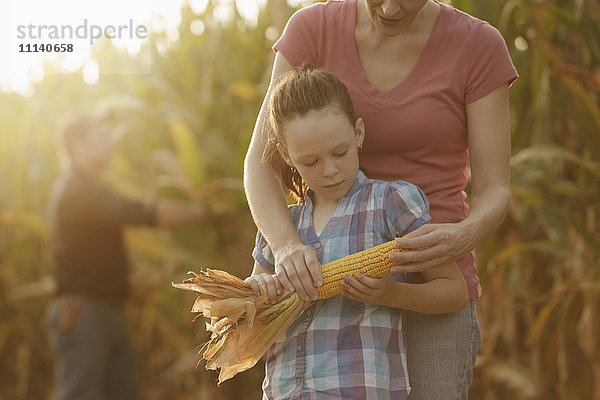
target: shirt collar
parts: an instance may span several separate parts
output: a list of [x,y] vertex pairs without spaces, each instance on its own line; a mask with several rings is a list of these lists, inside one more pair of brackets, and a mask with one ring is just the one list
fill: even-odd
[[355,193],[361,189],[361,187],[365,185],[368,181],[368,179],[361,170],[359,170],[356,178],[355,181],[352,186],[348,191],[342,198],[346,198],[350,197]]

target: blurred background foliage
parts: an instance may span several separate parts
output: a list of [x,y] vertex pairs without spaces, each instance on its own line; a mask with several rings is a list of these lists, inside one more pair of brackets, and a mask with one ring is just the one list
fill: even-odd
[[[242,277],[249,275],[255,230],[242,189],[243,160],[262,98],[266,90],[273,56],[270,47],[295,9],[282,0],[268,0],[255,25],[243,19],[237,11],[228,23],[217,22],[213,14],[216,2],[212,0],[201,14],[194,14],[189,6],[183,6],[178,40],[167,46],[166,33],[153,33],[144,50],[152,53],[151,74],[101,74],[97,84],[85,84],[81,72],[68,75],[52,74],[52,65],[29,97],[0,92],[0,399],[53,399],[53,364],[43,316],[52,288],[46,208],[50,187],[60,172],[62,162],[56,150],[56,129],[65,118],[81,110],[110,108],[117,112],[116,134],[121,135],[120,149],[105,178],[119,191],[140,200],[149,193],[201,202],[210,211],[207,220],[196,226],[167,231],[128,228],[126,237],[134,264],[134,294],[128,314],[139,355],[139,381],[143,399],[222,399],[259,398],[263,369],[261,364],[216,388],[216,374],[197,368],[197,347],[205,338],[204,326],[188,312],[194,297],[171,288],[169,282],[183,280],[188,270],[207,267],[224,268]],[[478,303],[483,339],[470,396],[474,399],[600,399],[600,138],[600,2],[596,0],[553,1],[535,0],[454,0],[451,4],[500,28],[521,78],[511,87],[512,149],[512,210],[500,230],[478,248],[477,259],[484,294]],[[93,51],[100,68],[135,62],[108,42],[101,42]]]

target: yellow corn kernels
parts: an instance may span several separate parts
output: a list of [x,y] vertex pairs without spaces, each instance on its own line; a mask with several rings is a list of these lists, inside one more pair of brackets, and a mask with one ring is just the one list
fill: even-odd
[[326,264],[321,267],[321,272],[323,276],[323,285],[317,288],[320,300],[332,297],[342,293],[341,281],[345,274],[353,275],[359,273],[366,276],[376,278],[381,277],[389,273],[393,264],[389,259],[389,255],[393,252],[403,251],[395,246],[395,239],[377,246],[334,261]]

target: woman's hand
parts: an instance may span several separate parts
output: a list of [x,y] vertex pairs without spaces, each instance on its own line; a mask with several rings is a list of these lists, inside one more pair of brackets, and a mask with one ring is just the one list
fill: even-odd
[[372,278],[359,274],[353,276],[346,274],[343,278],[342,284],[343,290],[343,295],[354,300],[369,304],[391,306],[393,297],[396,290],[394,280],[389,273],[381,278]]
[[261,291],[261,287],[260,282],[264,283],[264,287],[265,287],[269,298],[269,302],[273,304],[277,303],[279,294],[280,296],[283,292],[283,287],[275,274],[263,273],[248,277],[245,280],[251,287],[256,297],[266,294]]
[[399,265],[391,268],[391,273],[422,272],[431,268],[446,266],[455,261],[474,248],[476,241],[476,232],[462,223],[449,224],[426,224],[408,234],[400,240],[396,240],[396,247],[407,250],[406,252],[395,252],[390,255],[390,260]]
[[290,243],[273,251],[275,262],[275,270],[277,277],[283,286],[290,292],[296,291],[301,298],[306,301],[314,300],[318,300],[318,293],[315,285],[322,286],[323,278],[320,269],[321,266],[317,258],[315,251],[312,247],[299,243]]

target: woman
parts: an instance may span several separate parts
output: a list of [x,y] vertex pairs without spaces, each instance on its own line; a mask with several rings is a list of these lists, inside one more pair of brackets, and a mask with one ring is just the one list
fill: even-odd
[[[277,277],[286,288],[296,290],[305,299],[316,298],[315,285],[322,280],[314,249],[302,244],[293,229],[276,173],[261,162],[268,129],[266,107],[272,88],[282,74],[305,61],[336,74],[349,90],[358,116],[363,118],[368,132],[360,158],[360,166],[369,178],[408,181],[421,187],[430,200],[432,222],[410,233],[400,244],[409,252],[395,254],[392,259],[400,265],[394,272],[419,272],[457,262],[468,284],[470,302],[462,312],[434,316],[407,312],[408,367],[412,391],[410,399],[441,399],[466,398],[480,341],[480,333],[474,302],[482,293],[475,271],[473,248],[498,228],[507,213],[510,194],[509,174],[510,142],[508,110],[508,86],[518,77],[501,35],[490,25],[446,5],[430,0],[346,0],[315,4],[296,13],[275,45],[276,54],[270,87],[260,112],[245,163],[245,183],[248,200],[257,225],[268,241],[274,254]],[[464,191],[471,164],[471,200],[469,209]]]

